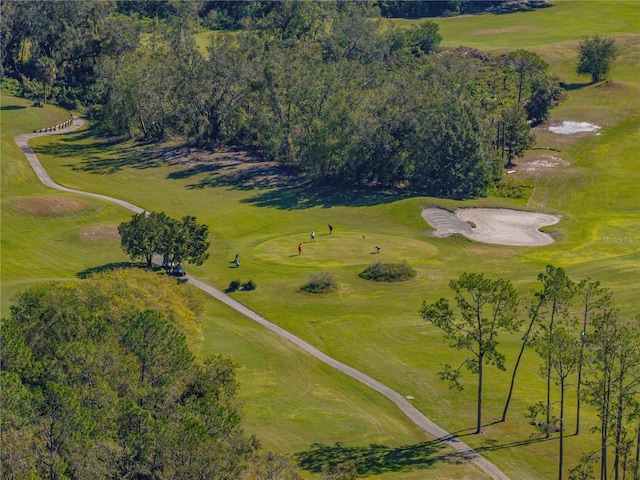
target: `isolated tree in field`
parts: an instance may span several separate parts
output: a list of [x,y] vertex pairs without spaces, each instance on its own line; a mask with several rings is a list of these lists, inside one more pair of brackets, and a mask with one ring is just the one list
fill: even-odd
[[207,250],[210,244],[207,240],[208,236],[208,226],[197,223],[194,216],[186,216],[179,220],[173,219],[162,212],[149,214],[143,213],[133,215],[132,220],[119,225],[119,232],[121,236],[121,245],[124,251],[134,259],[143,258],[147,261],[147,267],[151,267],[153,254],[156,253],[162,256],[164,263],[173,267],[185,262],[200,265],[208,258]]
[[576,288],[578,296],[581,302],[582,312],[582,319],[580,361],[579,361],[576,392],[577,407],[576,414],[576,435],[580,434],[580,413],[582,396],[581,394],[583,369],[586,343],[586,336],[591,325],[591,321],[594,315],[598,313],[612,308],[612,295],[610,290],[600,286],[600,282],[586,278],[579,282]]
[[[560,293],[568,288],[567,282],[570,282],[562,268],[546,265],[545,272],[539,274],[537,280],[542,283],[540,289],[533,293],[534,298],[531,304],[528,308],[529,324],[522,338],[522,342],[520,350],[514,366],[510,386],[501,421],[505,421],[515,385],[515,381],[518,369],[525,349],[531,342],[536,328],[540,323],[546,314],[546,308],[551,304],[552,309],[550,322],[553,324],[555,318],[556,310],[565,304],[564,300],[560,303],[560,299],[564,299],[564,294]],[[549,418],[547,418],[547,424],[549,424]]]
[[[547,361],[555,375],[555,379],[560,389],[559,444],[559,462],[558,479],[561,480],[563,476],[564,442],[565,397],[567,386],[567,378],[577,370],[580,360],[580,355],[581,341],[579,335],[574,333],[563,326],[561,326],[553,330],[549,330],[542,336],[541,341],[538,345],[544,344],[546,348],[538,349],[538,353]],[[543,375],[548,375],[546,367],[542,371]]]
[[614,39],[608,38],[602,38],[598,35],[591,37],[587,37],[578,45],[579,56],[577,69],[577,73],[583,75],[590,75],[593,83],[600,81],[609,72],[612,62],[617,55],[617,50]]
[[146,261],[147,268],[151,268],[153,254],[157,252],[161,240],[164,227],[168,220],[168,218],[163,212],[159,213],[154,212],[149,214],[144,212],[139,214],[134,214],[129,222],[125,222],[119,225],[118,230],[121,237],[121,246],[124,252],[130,256],[133,260],[142,259]]
[[545,437],[550,437],[551,413],[552,354],[550,345],[545,339],[552,338],[555,329],[562,320],[566,320],[569,315],[568,309],[575,292],[575,285],[568,277],[563,269],[551,267],[544,274],[540,274],[538,279],[543,282],[545,289],[544,298],[539,316],[540,336],[533,340],[537,351],[544,359],[546,355],[546,374],[547,384]]
[[449,285],[455,295],[455,299],[458,309],[458,316],[451,308],[447,299],[443,298],[432,304],[423,303],[420,313],[423,318],[444,331],[446,338],[453,340],[452,346],[460,350],[466,350],[471,353],[470,357],[464,360],[460,366],[455,369],[446,364],[444,371],[439,374],[442,379],[450,380],[455,387],[462,388],[458,382],[463,366],[478,376],[476,433],[482,433],[482,394],[485,364],[494,364],[499,370],[504,370],[505,356],[497,351],[497,337],[500,331],[512,332],[517,330],[519,324],[516,320],[517,294],[509,281],[503,279],[491,280],[478,273],[463,273],[458,280],[452,280]]

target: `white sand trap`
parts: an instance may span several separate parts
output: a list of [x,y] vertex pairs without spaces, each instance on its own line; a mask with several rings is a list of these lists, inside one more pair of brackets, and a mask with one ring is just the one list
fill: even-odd
[[586,122],[564,121],[559,125],[557,125],[548,127],[549,131],[559,134],[563,134],[568,135],[583,132],[591,132],[599,130],[602,127]]
[[[539,231],[540,227],[558,223],[561,218],[555,215],[506,209],[474,208],[458,209],[455,213],[439,208],[434,208],[423,209],[422,216],[436,231],[432,234],[437,237],[445,237],[454,234],[461,234],[473,240],[484,243],[517,246],[539,246],[553,243],[553,238],[548,234]],[[473,226],[467,222],[472,222]]]

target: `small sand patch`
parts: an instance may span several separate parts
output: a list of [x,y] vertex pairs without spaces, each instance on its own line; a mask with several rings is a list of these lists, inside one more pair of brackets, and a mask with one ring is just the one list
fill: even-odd
[[36,197],[29,197],[16,200],[12,205],[18,210],[34,215],[43,216],[59,216],[76,212],[81,211],[87,208],[92,204],[89,201],[72,197],[60,196],[38,196]]
[[563,121],[559,124],[548,127],[549,131],[559,134],[568,135],[584,132],[591,132],[595,131],[600,130],[601,127],[587,122]]
[[97,241],[108,241],[119,240],[120,236],[116,225],[98,225],[81,230],[79,233],[80,238],[85,239]]
[[568,162],[557,156],[552,154],[543,154],[538,157],[523,164],[524,170],[529,171],[537,171],[542,169],[564,167],[568,166],[570,164]]
[[534,212],[526,212],[507,209],[473,208],[459,209],[452,213],[446,210],[436,207],[423,209],[422,216],[435,229],[434,236],[439,237],[446,237],[455,234],[461,234],[470,239],[484,243],[514,246],[540,246],[552,243],[553,239],[549,234],[539,231],[539,227],[556,224],[560,221],[560,216]]

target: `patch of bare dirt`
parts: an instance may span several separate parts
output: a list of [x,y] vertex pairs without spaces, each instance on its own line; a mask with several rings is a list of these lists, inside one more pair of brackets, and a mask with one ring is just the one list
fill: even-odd
[[34,215],[43,216],[60,216],[81,211],[87,208],[91,205],[89,201],[72,197],[60,196],[37,196],[18,199],[12,203],[13,207],[20,211]]
[[118,230],[118,225],[98,225],[100,226],[95,226],[84,229],[79,232],[80,238],[85,239],[97,241],[106,241],[119,240],[120,236]]

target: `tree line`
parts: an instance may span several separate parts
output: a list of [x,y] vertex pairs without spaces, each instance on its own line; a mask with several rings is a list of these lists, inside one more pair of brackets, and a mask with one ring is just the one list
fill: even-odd
[[589,277],[574,283],[562,268],[549,265],[537,276],[538,286],[526,301],[527,320],[522,320],[518,314],[518,296],[510,281],[503,279],[492,280],[479,273],[463,273],[459,279],[450,281],[455,307],[445,297],[431,304],[423,303],[420,316],[443,331],[451,346],[469,354],[458,366],[444,365],[439,378],[451,382],[453,387],[462,389],[460,379],[465,368],[477,376],[477,397],[476,434],[482,431],[482,406],[485,365],[493,365],[505,371],[505,355],[499,352],[497,338],[500,333],[524,332],[519,353],[515,361],[501,421],[506,420],[521,360],[526,347],[533,348],[542,361],[540,372],[546,382],[545,399],[529,406],[530,423],[546,438],[557,432],[559,440],[558,480],[563,478],[564,460],[564,439],[570,428],[566,413],[565,401],[571,387],[575,387],[576,409],[574,418],[575,436],[581,433],[581,410],[583,401],[595,408],[600,423],[588,427],[600,433],[600,447],[597,451],[585,452],[580,463],[570,470],[570,479],[592,479],[594,466],[599,466],[598,478],[640,478],[640,329],[638,321],[619,317],[611,291]]
[[[562,95],[558,82],[549,75],[548,66],[535,54],[522,51],[496,56],[465,48],[445,50],[440,47],[442,38],[434,21],[402,29],[380,18],[380,10],[371,2],[311,1],[260,2],[87,2],[33,2],[3,2],[3,72],[17,81],[16,90],[41,102],[54,101],[69,108],[82,108],[110,134],[157,141],[171,136],[210,149],[232,144],[257,149],[267,159],[298,167],[310,178],[324,181],[403,186],[440,196],[460,198],[482,195],[502,177],[502,167],[523,154],[535,141],[527,121],[543,121]],[[204,26],[201,8],[212,8],[206,14],[242,8],[244,17],[233,29],[212,33],[205,56],[196,46],[193,34]],[[417,2],[383,2],[391,11]]]

